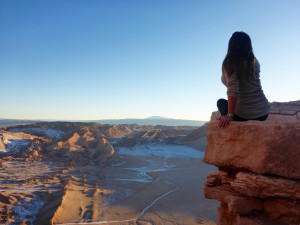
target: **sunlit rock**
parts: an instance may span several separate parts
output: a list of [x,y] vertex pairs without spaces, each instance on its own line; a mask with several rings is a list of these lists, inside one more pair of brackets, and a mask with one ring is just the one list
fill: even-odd
[[285,224],[300,224],[300,165],[299,161],[300,157],[300,125],[299,121],[300,101],[285,103],[272,103],[270,116],[267,121],[231,122],[229,126],[222,129],[218,127],[218,113],[214,112],[207,127],[207,147],[203,161],[210,164],[215,165],[219,168],[218,172],[211,173],[207,178],[204,188],[204,194],[206,198],[216,199],[221,202],[218,212],[218,225],[226,225]]

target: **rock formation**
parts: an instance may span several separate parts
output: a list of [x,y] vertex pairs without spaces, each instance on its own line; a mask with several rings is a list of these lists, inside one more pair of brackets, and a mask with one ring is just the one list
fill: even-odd
[[123,159],[119,156],[115,156],[115,147],[130,147],[142,143],[155,143],[159,144],[173,142],[185,136],[197,127],[180,127],[127,124],[119,125],[92,123],[66,122],[40,122],[35,124],[12,126],[0,130],[0,181],[1,185],[0,196],[0,224],[55,224],[63,222],[62,217],[68,221],[73,221],[73,215],[79,215],[85,220],[91,222],[100,216],[100,207],[103,203],[102,199],[115,199],[111,193],[116,192],[101,187],[105,178],[104,172],[108,167],[122,163]]
[[261,122],[257,121],[239,122],[232,122],[228,127],[221,129],[218,128],[218,113],[213,113],[211,120],[207,127],[207,146],[203,162],[217,166],[220,171],[210,173],[204,187],[204,194],[206,198],[215,199],[221,202],[218,212],[217,225],[253,225],[268,224],[272,225],[281,224],[300,224],[300,165],[299,161],[300,157],[300,122],[299,118],[300,106],[300,101],[295,102],[283,103],[272,103],[271,108],[271,113],[267,121]]
[[203,151],[205,150],[207,143],[207,137],[206,139],[207,130],[206,132],[207,127],[207,123],[205,124],[199,128],[191,132],[183,139],[182,143],[193,148]]

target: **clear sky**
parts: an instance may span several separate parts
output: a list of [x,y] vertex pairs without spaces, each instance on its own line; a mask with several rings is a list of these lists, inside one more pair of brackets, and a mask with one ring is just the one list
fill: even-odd
[[191,0],[69,0],[34,1],[0,0],[0,77],[1,83],[0,118],[31,119],[78,119],[82,120],[128,118],[143,118],[151,116],[161,116],[184,119],[208,120],[212,111],[216,110],[216,100],[221,97],[226,98],[226,89],[220,81],[221,65],[227,50],[228,41],[234,31],[244,31],[251,36],[254,52],[261,65],[261,78],[263,89],[269,101],[291,101],[300,99],[300,0],[217,1]]

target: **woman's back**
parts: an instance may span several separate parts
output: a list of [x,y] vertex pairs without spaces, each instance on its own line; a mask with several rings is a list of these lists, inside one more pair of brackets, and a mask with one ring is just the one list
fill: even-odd
[[268,101],[263,92],[260,80],[260,65],[257,59],[255,61],[254,74],[255,78],[253,79],[248,79],[242,78],[244,77],[239,78],[239,86],[240,96],[237,101],[236,112],[237,115],[243,118],[251,119],[260,117],[265,115],[269,113],[270,109],[270,107]]
[[249,79],[249,78],[241,74],[234,73],[229,75],[223,69],[222,80],[226,86],[228,91],[227,92],[229,95],[237,98],[237,101],[235,110],[235,114],[240,117],[247,119],[252,119],[260,117],[265,115],[269,113],[270,107],[268,101],[263,92],[260,80],[260,65],[257,59],[255,59],[254,72],[253,77]]

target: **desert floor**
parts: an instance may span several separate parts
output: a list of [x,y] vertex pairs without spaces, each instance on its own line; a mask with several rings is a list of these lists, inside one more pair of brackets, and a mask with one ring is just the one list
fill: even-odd
[[202,188],[207,175],[216,168],[201,162],[201,158],[203,153],[185,146],[151,145],[149,146],[137,146],[133,149],[127,148],[121,148],[117,150],[113,160],[104,168],[97,167],[97,163],[91,161],[89,165],[84,166],[77,168],[71,172],[72,181],[66,187],[66,191],[61,204],[54,215],[52,221],[55,224],[150,224],[160,225],[161,224],[178,224],[182,225],[186,224],[190,225],[197,224],[215,224],[217,212],[218,202],[214,200],[209,200],[204,198]]

